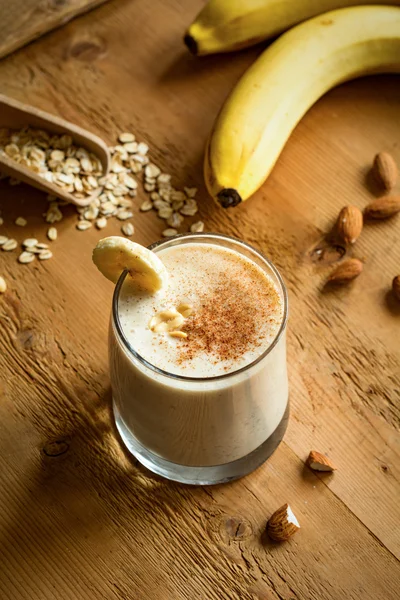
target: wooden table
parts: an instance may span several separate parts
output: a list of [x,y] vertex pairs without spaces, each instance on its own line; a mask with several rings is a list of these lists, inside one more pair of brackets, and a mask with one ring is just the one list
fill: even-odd
[[[222,211],[212,204],[203,187],[201,166],[204,143],[218,109],[234,83],[261,50],[257,48],[236,55],[193,59],[181,44],[182,33],[202,3],[155,0],[113,1],[39,40],[0,62],[0,90],[67,118],[113,142],[118,131],[133,130],[150,144],[155,160],[174,176],[175,185],[199,185],[202,216],[208,229],[241,237],[264,251],[281,269],[290,293],[289,359],[292,415],[285,440],[267,464],[243,480],[231,484],[205,488],[178,485],[153,477],[122,451],[111,422],[106,339],[112,289],[91,264],[91,249],[102,234],[94,229],[82,233],[75,229],[76,211],[65,209],[52,261],[20,266],[14,253],[0,253],[0,273],[7,279],[9,289],[0,299],[0,592],[1,600],[221,600],[228,599],[289,600],[392,600],[399,597],[400,573],[399,490],[400,308],[388,292],[393,276],[400,272],[400,219],[368,226],[351,254],[365,259],[365,271],[355,283],[337,292],[323,293],[323,281],[343,250],[329,247],[322,253],[316,252],[341,207],[350,202],[362,207],[374,196],[365,183],[366,173],[376,151],[389,149],[400,163],[400,108],[399,77],[384,76],[349,83],[329,93],[301,121],[267,183],[252,200],[234,210]],[[10,187],[2,182],[0,202],[5,223],[0,232],[23,239],[27,234],[45,239],[46,226],[41,215],[47,202],[42,194],[23,186]],[[290,503],[303,528],[282,546],[268,542],[263,534],[267,517],[284,502]],[[147,245],[160,237],[162,225],[154,213],[136,214],[136,240]],[[339,468],[334,475],[318,476],[303,466],[310,448],[328,453]],[[13,220],[22,214],[30,223],[24,231],[14,226]],[[114,220],[105,231],[117,235],[120,223]]]

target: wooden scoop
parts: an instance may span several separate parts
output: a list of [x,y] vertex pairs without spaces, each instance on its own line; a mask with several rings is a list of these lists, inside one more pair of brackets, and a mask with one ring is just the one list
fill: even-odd
[[[84,148],[99,158],[103,169],[103,176],[109,172],[110,156],[106,144],[97,136],[67,121],[31,106],[20,102],[4,95],[0,94],[0,128],[21,129],[27,126],[37,129],[41,129],[57,135],[67,134],[71,135],[75,144]],[[72,194],[65,191],[54,183],[50,183],[27,167],[17,163],[1,152],[0,157],[0,171],[11,177],[15,178],[66,201],[79,206],[87,206],[100,193],[101,188],[94,190],[93,194],[78,199]]]

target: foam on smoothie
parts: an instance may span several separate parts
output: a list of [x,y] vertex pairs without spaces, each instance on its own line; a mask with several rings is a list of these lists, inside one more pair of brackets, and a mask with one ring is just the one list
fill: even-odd
[[[139,293],[131,288],[127,279],[119,297],[119,316],[122,328],[130,344],[140,356],[156,367],[173,374],[199,378],[217,376],[235,371],[251,363],[261,355],[275,339],[283,319],[283,305],[276,284],[258,265],[234,251],[213,244],[189,243],[183,246],[171,247],[157,253],[169,272],[169,287],[153,295]],[[166,333],[156,333],[150,330],[149,323],[152,317],[162,311],[177,308],[182,302],[192,305],[192,312],[180,329],[188,335],[185,339],[175,338]]]

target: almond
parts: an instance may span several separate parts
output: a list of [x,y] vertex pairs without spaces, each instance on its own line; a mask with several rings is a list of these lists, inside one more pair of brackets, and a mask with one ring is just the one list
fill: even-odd
[[398,169],[395,161],[389,153],[385,152],[379,152],[375,157],[373,165],[373,169],[374,175],[377,181],[386,191],[390,191],[395,185],[397,181],[398,177]]
[[400,274],[393,279],[392,286],[392,290],[394,295],[396,299],[400,302]]
[[363,263],[359,259],[351,258],[346,260],[337,266],[335,270],[329,275],[328,281],[335,284],[344,284],[356,278],[362,272],[363,268]]
[[299,530],[300,526],[296,518],[288,504],[285,504],[277,510],[273,514],[267,522],[266,531],[270,538],[275,541],[285,541],[288,539]]
[[390,217],[394,215],[400,211],[400,196],[383,196],[373,201],[367,205],[364,211],[364,216],[368,218],[375,219],[385,219]]
[[312,450],[309,454],[306,463],[312,470],[318,471],[331,472],[337,469],[335,465],[331,462],[329,458],[322,454],[316,451]]
[[354,244],[357,239],[361,234],[363,226],[363,216],[361,210],[355,206],[350,205],[342,208],[339,214],[336,225],[336,229],[339,237],[347,244]]

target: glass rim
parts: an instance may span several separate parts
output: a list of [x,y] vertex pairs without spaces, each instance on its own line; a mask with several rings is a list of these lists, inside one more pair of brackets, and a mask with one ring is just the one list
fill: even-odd
[[236,370],[225,374],[208,377],[190,377],[176,374],[163,370],[149,362],[135,350],[126,337],[120,322],[118,311],[118,304],[120,292],[128,271],[124,270],[121,274],[114,290],[112,302],[112,320],[119,337],[129,354],[133,355],[142,365],[159,375],[178,381],[197,383],[202,382],[213,382],[222,381],[234,377],[247,371],[261,362],[270,353],[280,340],[286,328],[288,317],[288,298],[287,289],[282,277],[274,264],[261,252],[246,242],[228,235],[211,232],[205,233],[186,233],[175,235],[164,240],[160,240],[147,247],[152,251],[161,246],[169,244],[176,240],[181,240],[193,238],[213,238],[239,244],[257,255],[272,271],[276,277],[281,288],[283,297],[283,316],[281,324],[277,333],[274,338],[262,354],[250,363]]

